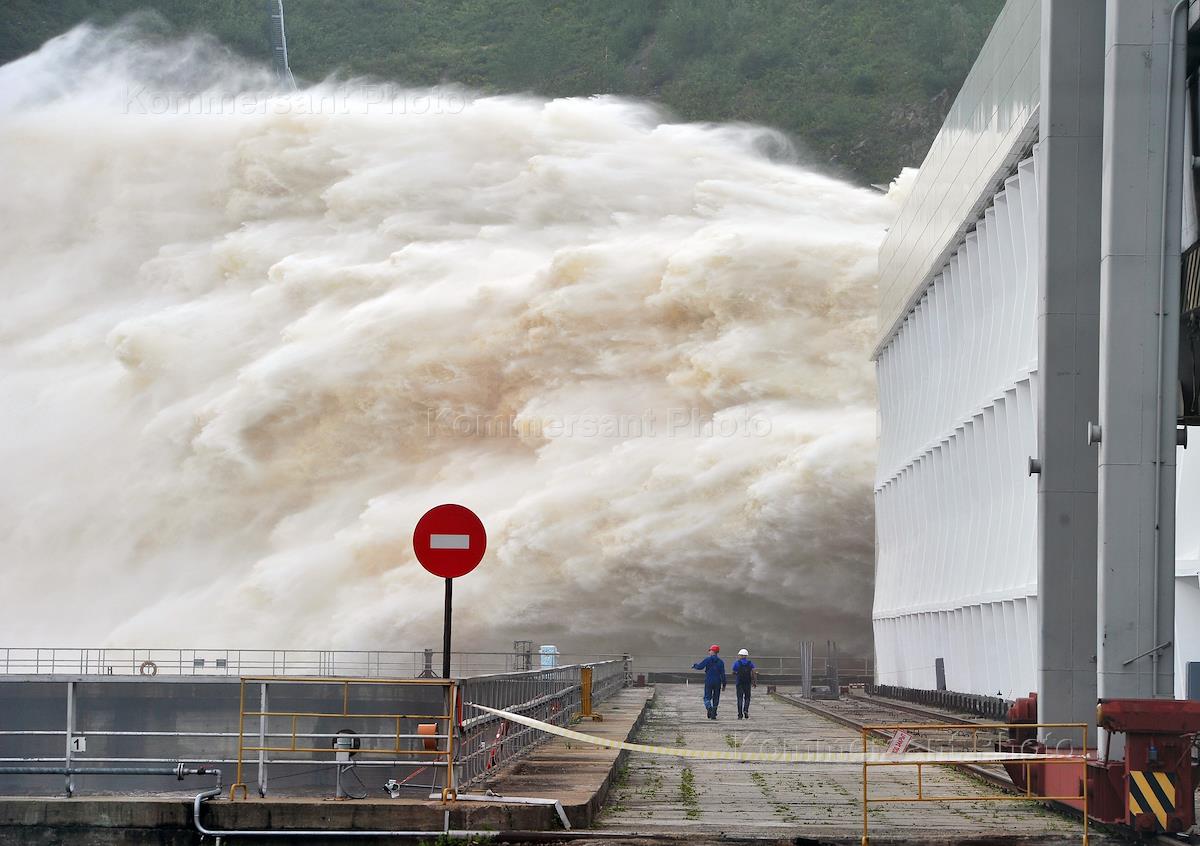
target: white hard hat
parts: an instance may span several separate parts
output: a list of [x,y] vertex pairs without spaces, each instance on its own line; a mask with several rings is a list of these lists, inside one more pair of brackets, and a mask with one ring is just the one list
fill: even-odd
[[739,650],[738,655],[741,656],[747,656],[749,655],[748,651],[744,648],[743,648]]

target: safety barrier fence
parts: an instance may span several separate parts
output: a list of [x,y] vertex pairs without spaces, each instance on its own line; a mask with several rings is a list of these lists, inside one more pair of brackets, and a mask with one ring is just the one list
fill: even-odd
[[[414,678],[440,675],[442,656],[441,650],[278,650],[174,648],[70,648],[0,647],[0,675],[73,675],[237,677],[264,676]],[[451,658],[452,676],[463,677],[532,670],[613,660],[632,660],[632,674],[690,674],[692,664],[704,656],[702,650],[694,654],[639,655],[635,658],[616,653],[541,653],[534,648],[507,652],[453,652]],[[798,677],[804,673],[805,657],[798,655],[753,655],[760,674]],[[843,680],[870,680],[874,668],[870,658],[838,658],[839,674]],[[828,658],[810,655],[812,676],[820,681],[828,674]]]
[[865,690],[868,694],[926,705],[934,706],[976,715],[995,720],[1003,720],[1014,703],[1002,697],[942,690],[926,690],[879,684],[870,684],[865,686]]
[[[439,679],[385,679],[247,675],[233,691],[206,684],[192,685],[175,698],[130,679],[114,684],[104,679],[38,683],[37,698],[4,700],[0,722],[0,768],[79,764],[134,767],[191,762],[211,765],[236,764],[238,793],[329,788],[334,772],[352,785],[346,796],[363,788],[362,775],[393,777],[398,788],[428,791],[477,783],[529,750],[546,735],[535,732],[498,732],[500,721],[463,707],[462,702],[478,702],[564,724],[581,710],[583,671],[591,672],[591,700],[598,705],[629,683],[629,664],[625,659],[539,670],[484,675],[451,681]],[[87,776],[86,789],[164,789],[162,779],[108,783],[95,774]],[[196,724],[196,731],[166,730],[163,725]],[[17,724],[18,713],[28,725]]]
[[[461,690],[461,701],[510,711],[563,727],[582,709],[581,665],[554,670],[496,675],[464,680]],[[479,781],[545,738],[544,734],[532,728],[516,727],[510,722],[489,714],[476,713],[464,714],[459,758],[461,783],[468,784]],[[593,703],[602,702],[627,684],[624,662],[610,661],[591,665],[592,677],[591,698]]]
[[[1087,846],[1089,837],[1087,776],[1088,725],[1081,723],[1052,723],[1020,724],[1020,730],[1059,731],[1078,735],[1081,744],[1067,752],[1057,751],[1037,761],[1026,761],[1016,764],[1025,768],[1025,791],[1015,793],[943,794],[927,792],[925,772],[928,768],[977,763],[981,752],[979,732],[1012,731],[1016,726],[1007,723],[973,724],[938,724],[865,725],[861,729],[861,740],[864,759],[862,766],[862,846],[869,846],[869,810],[872,805],[904,803],[1021,801],[1081,803],[1082,843]],[[961,749],[961,760],[944,758],[936,763],[898,760],[866,760],[873,733],[893,733],[894,738],[901,733],[919,733],[924,736],[971,734],[970,749]],[[1032,792],[1030,770],[1034,766],[1075,766],[1080,768],[1079,789],[1074,794],[1054,795],[1040,795]],[[869,772],[872,767],[916,768],[915,795],[870,795]]]
[[[343,787],[343,776],[361,764],[406,769],[405,780],[429,771],[435,782],[421,789],[441,785],[444,798],[454,793],[455,733],[457,702],[457,682],[447,679],[341,679],[290,677],[242,677],[240,685],[236,779],[230,788],[230,798],[246,797],[247,754],[252,755],[257,772],[257,793],[267,796],[270,764],[330,764],[335,767],[338,799],[353,794]],[[280,692],[290,693],[289,704],[277,705]]]

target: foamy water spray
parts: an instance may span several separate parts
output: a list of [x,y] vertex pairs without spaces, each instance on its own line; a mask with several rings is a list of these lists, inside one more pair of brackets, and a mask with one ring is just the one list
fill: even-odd
[[268,71],[239,65],[209,41],[148,45],[129,31],[79,30],[0,70],[1,276],[7,292],[0,316],[0,451],[0,534],[5,573],[0,626],[5,644],[422,647],[438,640],[441,584],[415,564],[409,536],[417,517],[436,502],[464,502],[484,516],[494,552],[456,591],[461,647],[501,649],[516,636],[573,648],[688,652],[716,640],[762,652],[793,649],[797,638],[837,637],[851,650],[866,648],[871,588],[874,397],[868,350],[873,329],[875,252],[894,207],[887,199],[778,160],[785,143],[767,129],[669,124],[649,105],[611,98],[554,101],[328,84],[283,96],[264,95]]

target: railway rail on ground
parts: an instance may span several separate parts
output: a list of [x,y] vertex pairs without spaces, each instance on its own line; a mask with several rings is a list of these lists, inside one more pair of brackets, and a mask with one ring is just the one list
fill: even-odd
[[[973,725],[991,724],[995,721],[955,715],[944,711],[920,707],[911,704],[857,692],[837,700],[820,700],[806,699],[790,694],[776,694],[781,700],[821,715],[842,725],[861,731],[867,726],[940,723],[965,726],[965,732],[938,733],[937,740],[968,741],[973,734],[980,750],[990,750],[999,736],[998,732],[986,730],[973,731],[968,728]],[[954,768],[979,778],[1007,792],[1019,792],[1002,767],[973,764],[956,764]],[[913,730],[914,738],[909,748],[919,751],[937,751],[930,738],[919,730]],[[872,729],[868,734],[879,739],[891,739],[892,732]]]
[[[867,726],[880,725],[901,725],[907,722],[918,724],[943,723],[967,727],[972,725],[991,724],[996,721],[962,715],[957,715],[944,710],[929,708],[853,690],[850,695],[834,700],[813,700],[786,693],[774,694],[778,699],[821,715],[839,724],[861,731]],[[996,765],[956,764],[954,768],[983,780],[999,789],[1013,793],[1022,792],[1011,780],[1002,767]],[[1143,837],[1136,842],[1152,846],[1196,842],[1196,836],[1160,834]],[[925,740],[929,739],[918,730],[913,730],[914,739],[909,748],[918,751],[935,751]],[[978,731],[980,748],[987,748],[999,735],[994,732]],[[1048,802],[1056,810],[1074,816],[1078,815],[1078,810],[1053,802]],[[868,733],[881,740],[892,737],[891,731],[873,730]]]

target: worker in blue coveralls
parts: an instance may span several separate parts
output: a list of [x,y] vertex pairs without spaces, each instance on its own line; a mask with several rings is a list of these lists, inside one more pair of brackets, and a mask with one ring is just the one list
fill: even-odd
[[757,673],[754,663],[750,660],[748,650],[741,648],[738,653],[738,658],[733,664],[731,669],[734,676],[738,710],[738,719],[749,719],[748,711],[751,695],[751,687],[756,687]]
[[720,646],[715,644],[710,647],[708,656],[699,662],[693,665],[693,669],[705,671],[704,692],[704,702],[709,719],[717,720],[717,711],[721,692],[726,687],[726,677],[724,661],[719,657]]

